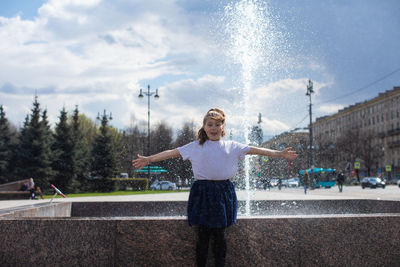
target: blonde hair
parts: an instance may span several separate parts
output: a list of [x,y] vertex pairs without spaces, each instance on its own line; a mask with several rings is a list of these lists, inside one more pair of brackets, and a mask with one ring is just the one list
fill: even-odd
[[[199,131],[198,130],[197,139],[199,140],[199,144],[201,145],[205,143],[205,141],[209,139],[204,129],[204,126],[207,120],[207,119],[211,118],[212,119],[221,122],[225,127],[225,114],[221,109],[217,108],[211,108],[206,114],[203,119],[203,125]],[[223,129],[221,135],[223,138],[225,135],[225,129]]]

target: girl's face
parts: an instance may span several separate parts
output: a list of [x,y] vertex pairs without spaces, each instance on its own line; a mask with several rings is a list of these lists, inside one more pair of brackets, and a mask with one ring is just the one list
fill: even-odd
[[224,127],[224,124],[221,122],[217,120],[211,119],[213,118],[208,118],[205,123],[204,128],[205,131],[209,140],[213,141],[217,141],[221,138]]

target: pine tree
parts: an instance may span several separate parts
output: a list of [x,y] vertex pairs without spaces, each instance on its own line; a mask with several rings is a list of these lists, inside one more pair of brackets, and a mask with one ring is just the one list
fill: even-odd
[[51,152],[52,134],[47,120],[47,111],[44,111],[40,116],[40,105],[36,96],[33,105],[31,117],[27,116],[22,131],[21,129],[20,143],[17,156],[19,165],[20,167],[18,172],[20,176],[26,179],[32,177],[38,185],[45,189],[48,188],[53,176],[53,172],[51,166],[51,161],[52,157]]
[[87,138],[84,137],[81,127],[81,121],[78,107],[77,105],[73,113],[72,122],[72,136],[73,150],[75,170],[76,177],[77,179],[74,185],[74,192],[84,191],[88,187],[87,183],[88,181],[87,179],[89,171],[89,147]]
[[108,124],[108,120],[105,110],[101,122],[100,133],[96,136],[92,151],[92,162],[91,166],[92,176],[98,177],[98,186],[96,189],[103,192],[110,191],[114,190],[114,182],[110,178],[116,177],[117,171],[117,164],[116,155],[114,147],[112,138]]
[[125,155],[124,138],[124,134],[120,132],[117,128],[111,127],[108,128],[112,138],[113,149],[115,153],[116,167],[116,173],[126,172],[123,168],[123,155]]
[[11,157],[10,148],[11,150],[11,144],[10,142],[11,138],[11,134],[9,124],[4,112],[3,105],[0,105],[0,183],[4,183],[7,182],[7,177],[8,175],[9,165]]
[[33,165],[30,163],[32,156],[32,152],[30,148],[32,140],[30,128],[30,116],[26,115],[23,126],[20,130],[19,143],[16,149],[15,157],[17,162],[15,170],[16,175],[26,179],[30,175],[31,170],[27,167]]
[[55,173],[54,184],[64,192],[68,193],[72,193],[74,191],[74,187],[76,180],[74,154],[74,147],[71,128],[68,124],[67,119],[67,113],[64,108],[60,111],[59,123],[56,125],[54,137],[54,141],[52,145],[53,154],[54,158],[52,166]]
[[54,141],[53,133],[50,127],[47,116],[47,111],[46,109],[42,112],[40,124],[43,136],[42,149],[43,147],[42,154],[42,158],[41,156],[42,162],[41,169],[39,170],[44,178],[42,178],[44,182],[45,182],[44,185],[47,186],[45,183],[49,183],[53,181],[54,181],[54,169],[53,171],[52,166],[53,154],[51,148]]
[[37,101],[37,98],[35,98],[34,107],[31,111],[32,111],[32,116],[27,115],[24,122],[20,137],[20,145],[18,149],[18,166],[20,166],[19,170],[17,171],[20,176],[25,179],[35,176],[36,178],[37,155],[34,154],[34,148],[37,147],[37,141],[34,142],[35,138],[34,133],[34,129],[37,130],[39,126],[40,111],[39,104]]

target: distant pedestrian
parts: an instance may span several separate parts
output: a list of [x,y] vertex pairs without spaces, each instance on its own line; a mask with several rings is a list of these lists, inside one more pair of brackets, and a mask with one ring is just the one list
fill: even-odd
[[343,190],[343,184],[345,180],[345,176],[344,176],[343,172],[342,172],[338,174],[337,179],[338,186],[340,194]]
[[305,171],[303,178],[304,194],[307,194],[307,189],[309,181],[309,174]]
[[270,190],[271,188],[271,180],[269,177],[266,181],[267,186],[267,190]]

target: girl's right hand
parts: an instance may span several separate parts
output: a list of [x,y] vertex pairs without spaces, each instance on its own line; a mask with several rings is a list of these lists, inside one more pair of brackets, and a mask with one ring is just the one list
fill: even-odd
[[138,158],[134,160],[132,160],[132,164],[135,168],[140,170],[141,169],[146,166],[150,163],[150,161],[149,157],[142,156],[138,154]]

